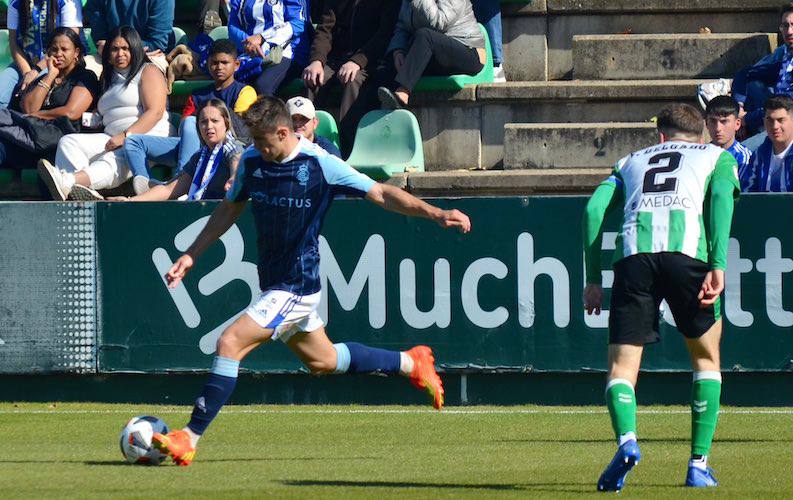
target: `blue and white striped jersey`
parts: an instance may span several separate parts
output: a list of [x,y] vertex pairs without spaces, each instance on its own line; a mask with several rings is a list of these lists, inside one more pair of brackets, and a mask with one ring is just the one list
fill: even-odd
[[284,290],[299,295],[308,295],[320,291],[318,238],[324,217],[334,197],[341,194],[362,197],[375,185],[375,181],[353,169],[343,161],[300,136],[298,145],[290,155],[280,162],[266,162],[255,148],[249,146],[242,155],[233,184],[226,197],[231,201],[251,200],[257,230],[258,268],[261,290]]
[[238,50],[242,50],[242,41],[249,36],[255,34],[261,34],[268,43],[284,47],[283,57],[297,62],[301,64],[308,64],[308,57],[311,43],[312,27],[308,20],[309,12],[307,0],[231,0],[229,19],[229,38],[237,44]]
[[750,165],[751,158],[753,152],[746,147],[737,140],[734,140],[730,148],[726,149],[731,155],[735,158],[738,165],[739,172]]

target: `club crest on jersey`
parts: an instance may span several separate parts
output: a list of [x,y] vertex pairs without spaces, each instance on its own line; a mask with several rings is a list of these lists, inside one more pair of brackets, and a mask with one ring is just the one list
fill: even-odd
[[296,175],[296,179],[301,186],[306,186],[309,179],[309,170],[307,165],[303,164],[298,169]]

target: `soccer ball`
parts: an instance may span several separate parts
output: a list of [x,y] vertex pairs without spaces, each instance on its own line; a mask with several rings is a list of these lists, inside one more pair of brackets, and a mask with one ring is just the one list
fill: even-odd
[[127,462],[135,464],[155,465],[159,465],[167,456],[152,446],[152,438],[154,433],[160,433],[164,434],[168,433],[167,425],[163,421],[156,417],[150,416],[138,416],[129,420],[122,429],[120,439],[120,449]]

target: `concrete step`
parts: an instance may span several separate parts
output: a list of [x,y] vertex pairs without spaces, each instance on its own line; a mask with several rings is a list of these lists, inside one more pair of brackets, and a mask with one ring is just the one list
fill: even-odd
[[612,123],[535,124],[506,124],[504,132],[504,169],[553,168],[573,168],[585,165],[592,167],[611,167],[624,155],[647,146],[657,141],[658,137],[655,124],[651,122],[643,123],[616,122]]
[[598,184],[609,175],[611,168],[574,168],[559,170],[458,171],[410,173],[405,180],[407,190],[417,196],[430,197],[482,196],[544,194],[580,194],[591,193]]
[[714,33],[735,33],[776,32],[779,21],[777,13],[779,7],[776,0],[699,0],[695,2],[688,0],[673,0],[662,2],[655,0],[535,0],[529,3],[505,3],[501,5],[503,29],[505,71],[509,80],[519,81],[570,78],[572,73],[572,39],[573,35],[630,33],[635,34],[679,33],[698,33],[701,27],[707,27]]
[[430,94],[416,99],[411,107],[418,119],[424,141],[425,169],[433,171],[476,167],[488,169],[501,167],[504,156],[504,126],[508,123],[589,123],[612,122],[646,122],[656,115],[663,106],[673,102],[695,103],[696,86],[703,80],[634,81],[588,81],[532,82],[480,85],[453,95]]
[[575,78],[611,80],[637,79],[694,78],[730,78],[739,70],[752,64],[776,48],[776,35],[761,33],[753,34],[732,33],[722,34],[588,35],[577,35],[573,37],[573,74]]

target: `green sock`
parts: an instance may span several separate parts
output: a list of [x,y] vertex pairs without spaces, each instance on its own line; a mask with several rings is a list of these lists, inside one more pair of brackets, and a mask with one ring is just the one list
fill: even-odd
[[632,385],[628,380],[622,379],[613,379],[608,382],[606,389],[606,400],[611,418],[613,428],[618,442],[623,435],[630,433],[635,440],[636,432],[636,416],[637,406],[634,389]]
[[691,415],[692,421],[692,432],[691,449],[692,455],[709,455],[710,450],[717,423],[720,403],[721,383],[721,373],[704,371],[694,373],[694,380],[692,388],[692,411]]

